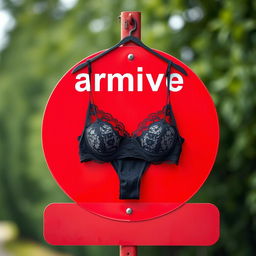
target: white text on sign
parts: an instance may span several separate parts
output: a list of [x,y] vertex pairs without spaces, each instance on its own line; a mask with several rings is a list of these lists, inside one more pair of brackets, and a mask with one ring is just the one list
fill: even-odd
[[[118,73],[111,74],[103,73],[97,74],[96,72],[94,75],[94,91],[101,91],[101,81],[103,80],[107,81],[107,91],[114,91],[114,81],[117,81],[117,91],[124,91],[124,81],[126,81],[128,87],[128,91],[143,91],[143,86],[150,86],[153,91],[158,91],[161,84],[164,78],[165,78],[167,86],[167,80],[164,73],[159,73],[155,80],[150,73],[143,74],[143,68],[138,66],[137,70],[136,79],[137,82],[135,86],[134,79],[134,75],[130,73],[126,73],[122,74]],[[80,80],[75,84],[75,89],[79,92],[90,91],[91,87],[89,75],[88,73],[81,73],[76,76],[76,80]],[[183,82],[184,84],[183,78],[180,74],[176,73],[172,73],[170,76],[170,91],[176,92],[180,91],[183,87]]]

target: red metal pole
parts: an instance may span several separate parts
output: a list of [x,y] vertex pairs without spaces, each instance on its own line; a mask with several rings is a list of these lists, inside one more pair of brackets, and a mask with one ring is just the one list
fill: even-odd
[[120,246],[120,256],[137,256],[137,246]]
[[121,39],[123,39],[125,37],[129,36],[129,32],[134,28],[134,24],[132,21],[132,19],[136,20],[137,26],[136,30],[132,33],[133,36],[138,38],[141,39],[141,12],[131,12],[125,11],[127,12],[121,12]]
[[[125,37],[129,36],[130,31],[133,29],[135,24],[134,25],[133,19],[136,20],[136,29],[132,34],[132,36],[136,37],[140,39],[141,39],[141,12],[132,12],[124,11],[126,12],[121,12],[121,39],[123,39]],[[120,246],[120,256],[137,256],[137,246]]]

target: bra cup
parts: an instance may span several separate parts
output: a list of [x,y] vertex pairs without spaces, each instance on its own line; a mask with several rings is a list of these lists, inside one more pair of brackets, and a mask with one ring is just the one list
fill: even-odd
[[85,136],[88,143],[92,150],[93,150],[99,153],[112,153],[116,151],[118,149],[119,145],[121,139],[119,135],[114,129],[112,125],[103,121],[99,120],[96,121],[86,128],[86,132]]
[[173,147],[176,142],[177,138],[177,133],[174,127],[169,125],[165,127],[167,128],[166,129],[165,132],[162,137],[161,139],[161,143],[160,147],[159,152],[166,152],[170,150]]
[[153,122],[149,127],[148,130],[144,131],[140,137],[139,136],[139,141],[142,148],[148,152],[157,154],[167,152],[172,148],[175,142],[177,137],[177,133],[174,127],[170,125],[164,121]]

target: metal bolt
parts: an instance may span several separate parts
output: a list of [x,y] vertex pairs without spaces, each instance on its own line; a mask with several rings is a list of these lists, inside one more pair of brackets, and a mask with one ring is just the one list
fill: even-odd
[[134,55],[133,54],[129,54],[128,57],[129,60],[133,60],[134,59]]
[[131,215],[133,211],[132,208],[127,208],[126,210],[126,214],[130,215],[130,213]]

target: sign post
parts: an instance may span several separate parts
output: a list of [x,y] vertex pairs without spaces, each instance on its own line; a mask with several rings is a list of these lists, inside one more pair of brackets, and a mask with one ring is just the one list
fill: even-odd
[[120,246],[120,256],[136,256],[137,254],[137,246]]
[[[125,37],[129,36],[129,32],[133,29],[134,23],[133,25],[132,18],[135,20],[136,20],[137,27],[135,31],[133,36],[138,38],[141,39],[141,13],[139,12],[121,12],[120,18],[121,26],[121,39],[125,38]],[[122,246],[121,244],[120,249],[120,256],[137,256],[137,246]],[[130,58],[132,58],[132,55],[130,55]]]
[[[44,237],[47,242],[54,245],[120,245],[120,255],[132,256],[137,254],[137,246],[141,245],[208,246],[213,244],[219,239],[219,212],[216,206],[206,203],[200,204],[186,203],[199,189],[208,177],[214,163],[217,152],[219,139],[219,130],[217,114],[212,100],[205,86],[192,70],[183,63],[169,54],[148,48],[140,40],[140,12],[121,12],[121,39],[133,38],[128,41],[121,41],[120,45],[94,54],[84,59],[65,74],[53,91],[47,104],[42,125],[42,134],[43,148],[48,166],[53,176],[61,187],[75,203],[54,203],[47,206],[44,213]],[[96,148],[101,142],[97,131],[108,132],[107,142],[119,141],[111,136],[109,129],[115,127],[127,134],[121,141],[123,146],[149,142],[147,146],[152,145],[153,138],[160,138],[151,132],[157,130],[158,122],[163,122],[162,130],[171,132],[176,126],[183,139],[180,159],[174,164],[173,155],[169,160],[173,163],[149,164],[136,184],[136,198],[122,198],[121,191],[125,182],[130,182],[129,174],[138,171],[138,165],[144,161],[130,163],[131,158],[105,161],[101,164],[90,159],[96,155]],[[94,147],[86,161],[79,159],[79,142],[82,136],[86,136],[86,146],[90,145]],[[85,135],[81,135],[91,106],[101,106],[94,109],[99,114],[91,124],[95,125],[101,122],[108,126],[90,126],[86,123]],[[166,126],[163,104],[166,97],[166,87],[169,90],[167,100],[171,102],[171,123],[175,121],[175,125]],[[143,135],[147,142],[133,135],[136,127],[142,124],[145,129]],[[167,135],[160,140],[159,147],[169,146]],[[116,169],[119,165],[126,176],[120,176]],[[170,64],[171,72],[168,77],[166,60]],[[147,153],[148,148],[142,148],[143,156]],[[127,162],[130,167],[125,170]],[[92,97],[95,104],[91,104]],[[154,123],[148,124],[154,119]]]

